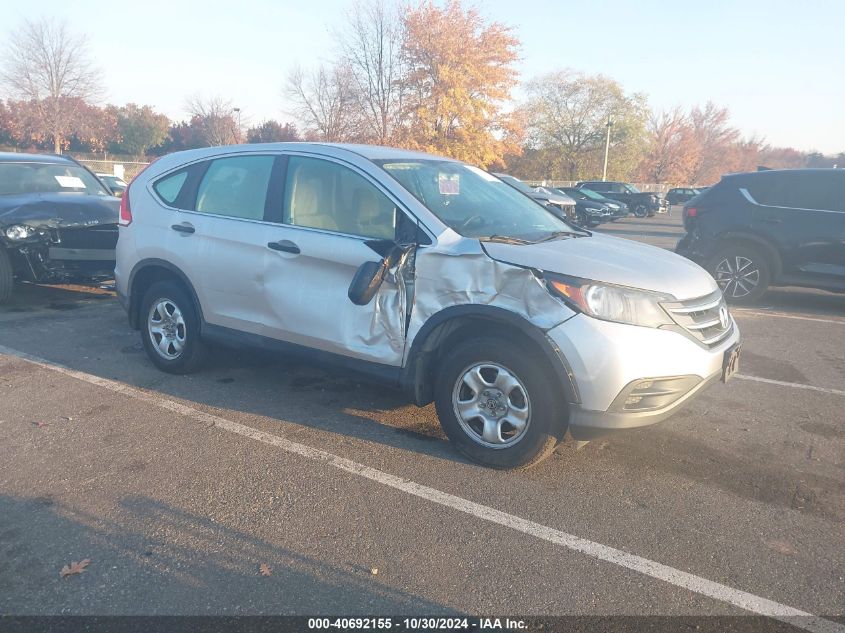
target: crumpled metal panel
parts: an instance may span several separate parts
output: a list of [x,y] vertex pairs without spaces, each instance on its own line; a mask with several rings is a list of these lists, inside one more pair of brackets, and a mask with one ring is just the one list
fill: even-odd
[[411,249],[404,253],[395,267],[388,272],[381,287],[374,298],[374,312],[370,330],[362,341],[367,346],[379,345],[389,347],[391,353],[383,357],[398,365],[401,361],[405,346],[409,293],[406,280],[409,272],[408,267],[413,265],[415,251]]
[[[549,293],[543,282],[532,270],[496,261],[487,256],[477,241],[441,239],[437,246],[413,249],[404,255],[397,266],[390,272],[375,298],[376,305],[371,327],[367,337],[367,344],[383,346],[385,359],[392,358],[405,347],[406,339],[409,344],[429,318],[446,308],[464,305],[481,305],[499,307],[521,316],[542,330],[549,330],[576,314]],[[413,286],[412,292],[407,291],[408,272],[412,272]]]
[[8,195],[0,197],[0,227],[6,227],[16,224],[26,225],[38,229],[58,229],[83,228],[102,225],[117,225],[120,201],[115,198],[61,194],[45,194]]

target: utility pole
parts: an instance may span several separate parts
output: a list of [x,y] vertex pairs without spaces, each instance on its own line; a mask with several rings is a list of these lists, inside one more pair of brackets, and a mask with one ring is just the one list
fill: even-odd
[[606,123],[607,134],[606,132],[606,143],[604,161],[603,174],[602,181],[606,181],[607,177],[608,156],[609,152],[609,145],[611,128],[613,124],[612,120],[609,117]]
[[238,107],[233,108],[233,112],[237,114],[237,143],[241,143],[241,109]]

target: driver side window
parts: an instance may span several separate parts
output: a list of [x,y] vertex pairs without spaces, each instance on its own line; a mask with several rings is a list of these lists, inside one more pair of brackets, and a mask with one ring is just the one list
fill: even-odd
[[330,161],[291,155],[288,162],[285,188],[283,222],[289,225],[320,229],[374,239],[395,239],[397,208],[384,194],[362,176],[350,169]]

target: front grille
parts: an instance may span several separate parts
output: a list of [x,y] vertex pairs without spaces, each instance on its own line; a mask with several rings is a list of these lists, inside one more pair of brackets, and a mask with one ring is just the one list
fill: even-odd
[[733,322],[730,316],[721,291],[717,290],[709,295],[695,299],[679,302],[662,304],[674,321],[687,333],[700,343],[708,347],[715,346],[730,334],[733,328]]

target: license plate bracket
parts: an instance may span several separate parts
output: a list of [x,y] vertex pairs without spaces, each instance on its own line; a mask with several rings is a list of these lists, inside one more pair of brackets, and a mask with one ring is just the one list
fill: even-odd
[[738,371],[741,351],[741,344],[737,343],[725,351],[723,361],[721,381],[724,383],[728,382]]

